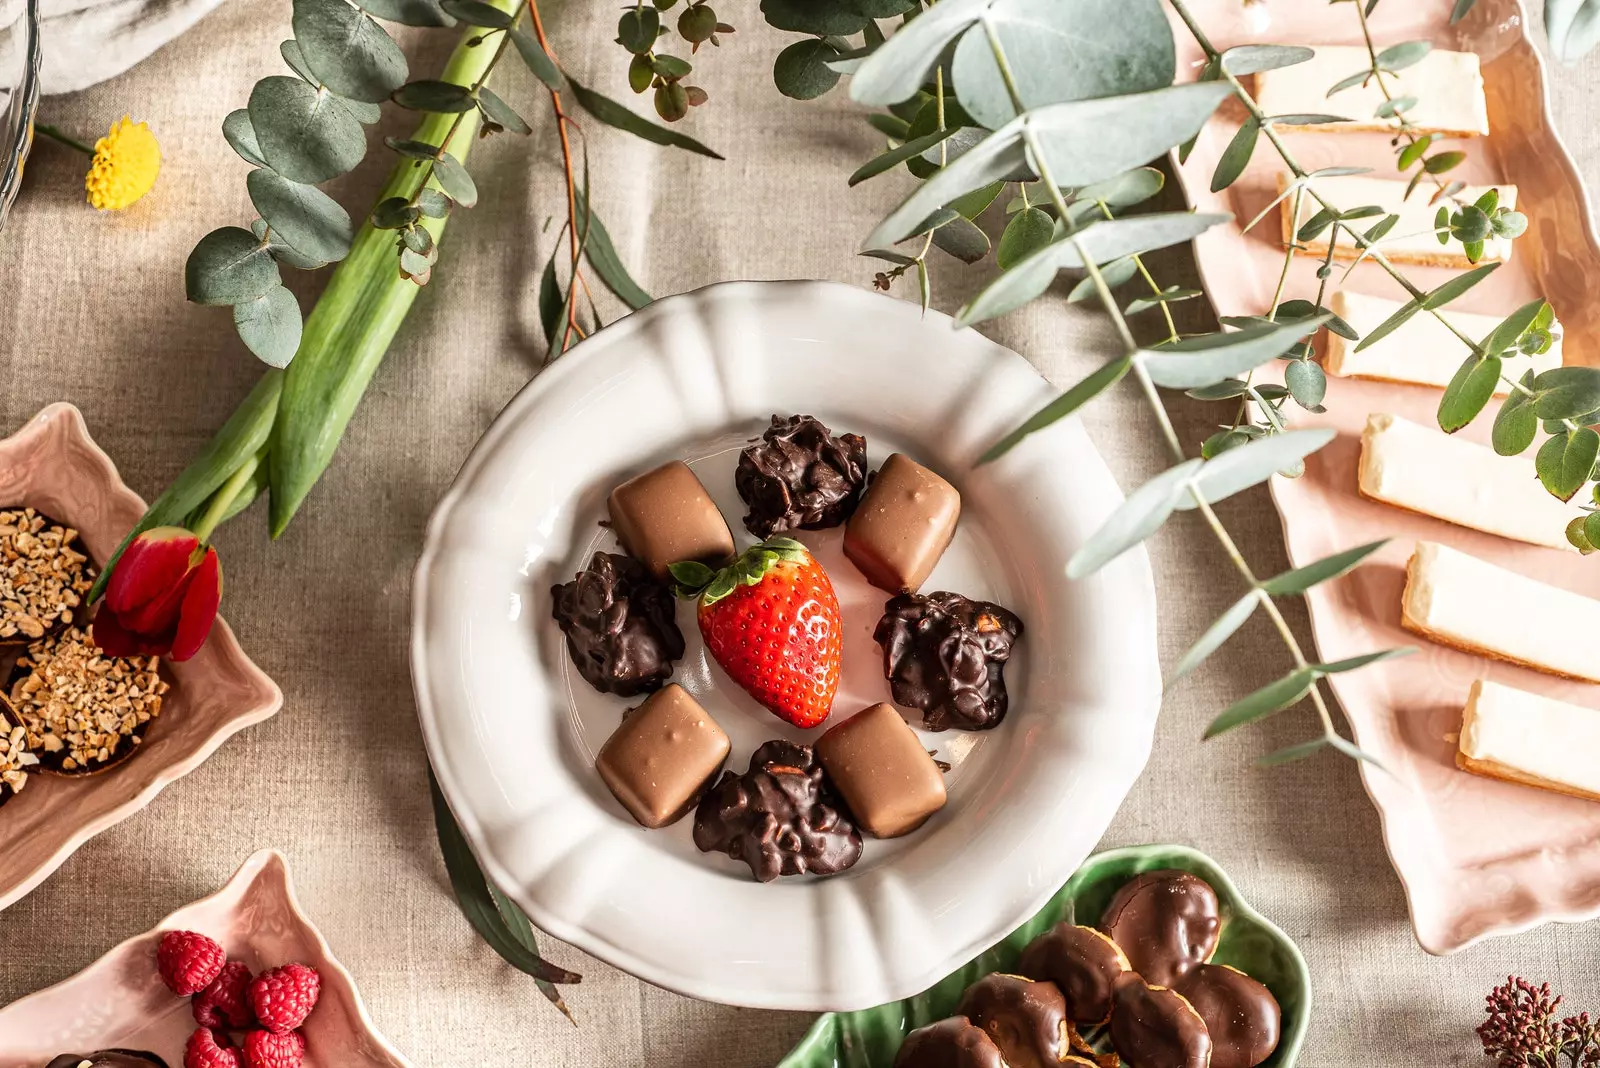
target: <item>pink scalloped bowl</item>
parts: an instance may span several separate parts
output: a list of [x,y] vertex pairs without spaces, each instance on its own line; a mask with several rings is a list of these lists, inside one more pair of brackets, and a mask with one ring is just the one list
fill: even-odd
[[[0,808],[0,910],[12,904],[41,883],[85,842],[147,806],[165,787],[196,768],[230,736],[273,715],[283,703],[280,689],[245,655],[227,624],[220,617],[203,649],[188,662],[163,665],[173,684],[160,713],[134,757],[102,773],[75,778],[32,775],[25,789]],[[0,507],[28,506],[78,530],[90,556],[103,562],[145,511],[145,503],[122,482],[112,461],[91,439],[79,410],[60,402],[43,409],[15,434],[0,441]]]
[[[1600,804],[1468,774],[1453,764],[1462,710],[1471,681],[1481,677],[1600,709],[1600,686],[1555,678],[1420,640],[1399,624],[1404,563],[1417,539],[1436,540],[1548,583],[1600,598],[1600,567],[1566,552],[1510,542],[1364,499],[1355,488],[1360,433],[1368,412],[1388,411],[1432,427],[1441,391],[1421,386],[1332,378],[1322,416],[1295,411],[1296,425],[1333,427],[1340,437],[1310,459],[1300,480],[1273,479],[1272,492],[1284,525],[1288,559],[1295,566],[1383,537],[1394,539],[1370,563],[1307,594],[1318,654],[1326,662],[1389,646],[1417,645],[1419,654],[1329,678],[1359,743],[1388,769],[1359,768],[1365,786],[1381,815],[1386,848],[1405,888],[1416,936],[1423,948],[1437,955],[1549,921],[1582,921],[1600,916]],[[1492,132],[1488,137],[1451,142],[1468,156],[1457,175],[1468,182],[1513,181],[1530,225],[1509,262],[1453,308],[1503,315],[1542,293],[1563,323],[1565,362],[1596,365],[1600,306],[1592,285],[1600,270],[1600,250],[1582,181],[1550,120],[1545,71],[1520,0],[1481,0],[1460,26],[1448,26],[1452,0],[1413,0],[1378,7],[1371,26],[1379,47],[1418,37],[1480,55]],[[1269,307],[1283,256],[1275,213],[1246,234],[1240,228],[1271,200],[1281,164],[1263,140],[1240,180],[1222,193],[1209,193],[1210,177],[1243,114],[1231,101],[1206,125],[1179,177],[1197,210],[1233,212],[1235,219],[1206,233],[1194,245],[1214,308],[1222,315],[1262,314]],[[1235,0],[1201,0],[1194,7],[1219,49],[1256,41],[1357,45],[1361,35],[1351,6],[1274,0],[1243,6]],[[1284,137],[1304,167],[1363,164],[1392,174],[1394,153],[1385,134],[1293,133]],[[1344,288],[1402,301],[1406,295],[1371,263],[1358,266]],[[1317,290],[1313,257],[1300,256],[1291,267],[1286,294],[1309,297]],[[1442,267],[1407,267],[1406,274],[1426,289],[1458,272]],[[1192,79],[1202,57],[1179,26],[1180,65]],[[1466,439],[1488,441],[1492,411],[1459,432]]]
[[219,892],[174,912],[151,931],[125,941],[79,974],[0,1010],[0,1068],[40,1068],[56,1055],[117,1047],[149,1051],[165,1059],[171,1068],[180,1068],[185,1040],[196,1028],[189,999],[176,997],[163,985],[155,969],[155,949],[163,931],[195,930],[221,941],[230,958],[242,960],[255,972],[296,961],[318,969],[322,988],[317,1006],[305,1023],[306,1068],[410,1068],[409,1062],[374,1029],[348,971],[335,959],[324,939],[300,909],[283,855],[266,849],[251,856]]

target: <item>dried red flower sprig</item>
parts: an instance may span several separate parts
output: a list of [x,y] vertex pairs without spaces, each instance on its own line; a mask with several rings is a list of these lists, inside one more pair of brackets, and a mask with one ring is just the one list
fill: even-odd
[[1486,998],[1487,1019],[1476,1029],[1486,1056],[1495,1058],[1495,1068],[1589,1068],[1600,1065],[1600,1023],[1592,1023],[1587,1013],[1556,1019],[1556,1011],[1562,1000],[1561,996],[1553,994],[1548,982],[1537,987],[1522,978],[1509,975],[1505,983],[1495,988]]

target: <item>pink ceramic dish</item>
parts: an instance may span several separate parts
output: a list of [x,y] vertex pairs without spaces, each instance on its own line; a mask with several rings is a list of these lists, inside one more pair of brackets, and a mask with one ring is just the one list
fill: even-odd
[[125,941],[73,978],[0,1009],[0,1068],[42,1068],[54,1055],[115,1047],[145,1050],[163,1057],[171,1068],[181,1067],[184,1043],[196,1027],[189,1000],[176,997],[162,983],[155,969],[155,948],[163,932],[178,929],[199,931],[221,941],[230,958],[243,960],[254,972],[292,962],[309,964],[321,974],[321,995],[305,1026],[307,1068],[408,1068],[410,1063],[373,1028],[351,977],[298,906],[284,857],[268,849],[251,856],[220,892],[172,913],[153,930]]
[[[1291,562],[1298,567],[1338,550],[1390,536],[1395,541],[1355,573],[1315,588],[1308,598],[1314,637],[1324,662],[1388,646],[1416,644],[1420,654],[1329,679],[1360,743],[1393,773],[1361,765],[1362,780],[1380,812],[1388,851],[1404,884],[1418,941],[1431,953],[1450,953],[1484,937],[1521,931],[1542,922],[1587,920],[1600,915],[1600,804],[1461,773],[1452,760],[1465,695],[1478,676],[1600,709],[1600,687],[1557,679],[1435,645],[1400,629],[1399,608],[1404,563],[1417,538],[1441,541],[1548,583],[1600,598],[1600,568],[1572,554],[1509,542],[1362,499],[1355,490],[1360,431],[1369,412],[1388,411],[1432,427],[1440,392],[1432,388],[1331,378],[1323,416],[1295,411],[1296,424],[1334,426],[1340,438],[1310,459],[1303,479],[1272,481]],[[1530,225],[1509,262],[1453,308],[1503,315],[1542,293],[1563,322],[1567,363],[1599,363],[1600,301],[1588,290],[1600,260],[1584,186],[1550,122],[1544,67],[1526,31],[1527,15],[1517,0],[1481,0],[1460,27],[1449,27],[1450,0],[1380,5],[1371,25],[1380,47],[1417,37],[1477,53],[1482,59],[1492,134],[1451,144],[1469,154],[1461,178],[1515,182]],[[1236,223],[1215,228],[1196,242],[1199,264],[1219,315],[1261,314],[1269,307],[1282,260],[1278,219],[1272,214],[1246,235],[1239,229],[1270,201],[1281,163],[1263,139],[1241,181],[1220,195],[1208,192],[1212,172],[1242,115],[1231,102],[1206,128],[1179,176],[1197,209],[1233,211]],[[1236,0],[1212,0],[1195,6],[1218,48],[1253,42],[1355,44],[1361,41],[1352,6],[1276,0],[1242,10]],[[1285,140],[1307,170],[1336,164],[1370,166],[1378,176],[1394,173],[1388,137],[1377,134],[1292,134]],[[1364,263],[1342,284],[1349,289],[1402,301],[1406,295],[1379,268]],[[1315,295],[1314,261],[1297,256],[1285,292],[1290,298]],[[1414,282],[1429,289],[1456,272],[1447,269],[1405,267]],[[1180,66],[1195,77],[1200,54],[1179,26]],[[1492,410],[1460,434],[1487,441]],[[1337,95],[1326,110],[1340,114]]]
[[[152,724],[137,755],[104,773],[74,778],[32,775],[24,790],[0,809],[0,910],[15,902],[47,878],[84,842],[142,809],[165,787],[195,769],[233,733],[273,716],[283,701],[278,687],[245,655],[227,624],[219,618],[207,644],[187,663],[163,665],[173,683],[158,719]],[[90,439],[81,413],[69,404],[54,404],[37,414],[21,430],[0,442],[0,507],[29,506],[78,530],[91,558],[104,561],[143,513],[146,505],[122,482],[111,459]]]

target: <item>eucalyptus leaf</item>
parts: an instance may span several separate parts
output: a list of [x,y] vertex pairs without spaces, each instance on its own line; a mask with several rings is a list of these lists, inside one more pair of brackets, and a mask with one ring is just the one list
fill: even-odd
[[1542,372],[1535,377],[1533,385],[1539,395],[1536,402],[1537,413],[1541,419],[1574,419],[1600,409],[1600,369],[1580,366],[1565,366]]
[[366,137],[359,122],[326,91],[317,90],[295,76],[274,75],[258,80],[249,97],[248,114],[264,164],[290,180],[315,185],[352,170],[365,155]]
[[1081,200],[1102,203],[1115,210],[1130,207],[1150,199],[1162,190],[1165,179],[1163,173],[1155,167],[1140,166],[1103,180],[1085,185],[1078,189],[1076,195]]
[[[1495,452],[1504,456],[1519,455],[1531,446],[1537,435],[1539,422],[1532,397],[1520,391],[1513,391],[1502,404],[1493,424],[1492,442]],[[1530,385],[1534,374],[1530,371],[1524,376],[1524,385]]]
[[466,208],[471,208],[476,204],[478,195],[475,183],[464,166],[457,158],[448,153],[441,153],[434,165],[432,175],[444,192],[455,202]]
[[392,92],[392,98],[397,105],[412,110],[444,114],[464,113],[476,108],[476,102],[469,88],[452,82],[428,79],[405,83]]
[[1131,369],[1132,359],[1127,355],[1109,362],[1089,375],[1047,404],[1022,424],[988,449],[979,459],[980,464],[995,460],[1009,451],[1028,436],[1066,417],[1115,384]]
[[321,86],[320,79],[306,62],[299,43],[295,40],[290,39],[280,42],[279,48],[281,56],[289,67],[304,80],[315,86]]
[[1320,317],[1261,325],[1236,331],[1201,335],[1140,353],[1139,358],[1152,381],[1167,388],[1188,389],[1209,385],[1242,374],[1283,354],[1296,342],[1314,332],[1326,320]]
[[1289,363],[1284,372],[1285,382],[1297,404],[1306,409],[1314,411],[1320,408],[1327,392],[1327,378],[1320,364],[1310,360],[1297,360]]
[[1423,306],[1420,301],[1413,299],[1400,307],[1379,325],[1367,333],[1356,346],[1355,351],[1360,351],[1391,333],[1419,312]]
[[1255,691],[1231,706],[1213,720],[1204,733],[1204,738],[1209,739],[1240,726],[1262,719],[1297,703],[1308,695],[1315,684],[1317,676],[1311,667],[1297,669],[1286,676]]
[[568,78],[567,80],[574,98],[585,110],[602,123],[660,145],[681,148],[691,152],[719,160],[725,157],[694,139],[644,118],[623,105]]
[[617,253],[609,233],[586,199],[579,193],[577,201],[577,213],[587,221],[583,228],[586,238],[582,243],[586,257],[608,288],[632,310],[637,310],[652,302],[654,298],[633,279]]
[[1367,653],[1333,662],[1314,665],[1315,670],[1324,675],[1345,673],[1359,669],[1381,661],[1413,655],[1418,651],[1416,647],[1405,646]]
[[1065,572],[1072,578],[1081,578],[1097,571],[1153,534],[1188,494],[1191,481],[1207,461],[1195,458],[1183,462],[1159,474],[1134,490],[1093,535],[1070,558]]
[[[1329,428],[1291,430],[1256,439],[1207,461],[1194,480],[1195,489],[1207,503],[1214,503],[1268,480],[1271,476],[1295,465],[1334,439],[1335,431]],[[1191,497],[1185,497],[1176,504],[1180,510],[1189,510],[1197,506]]]
[[[851,0],[853,7],[862,14],[871,19],[884,19],[899,16],[917,7],[917,0]],[[869,24],[868,33],[873,29]]]
[[382,118],[382,111],[378,104],[355,100],[339,96],[336,101],[337,105],[343,108],[358,122],[364,125],[374,125]]
[[1294,744],[1274,751],[1257,759],[1255,763],[1258,767],[1269,768],[1283,765],[1305,759],[1321,751],[1329,745],[1329,737],[1324,735],[1306,742]]
[[1476,4],[1478,0],[1455,0],[1450,19],[1450,24],[1454,25],[1463,20]]
[[513,27],[509,32],[513,44],[519,54],[532,73],[548,88],[557,92],[567,92],[569,87],[566,79],[554,61],[534,37],[519,27]]
[[975,219],[992,204],[1007,184],[1002,181],[997,181],[956,198],[947,205],[968,219]]
[[280,284],[269,288],[261,297],[235,304],[233,308],[234,325],[240,337],[253,354],[271,367],[282,368],[290,363],[299,346],[303,324],[299,305],[291,292]]
[[1097,222],[1066,238],[1060,239],[1017,262],[988,285],[959,310],[955,318],[958,325],[968,325],[1004,314],[1044,293],[1060,268],[1084,267],[1086,255],[1091,262],[1102,263],[1187,241],[1214,225],[1229,220],[1229,216],[1180,212],[1147,215]]
[[1008,269],[1022,259],[1048,245],[1054,236],[1055,221],[1048,213],[1038,208],[1030,207],[1015,214],[1008,222],[1002,234],[996,249],[996,262],[1003,270]]
[[1492,398],[1500,377],[1502,362],[1498,356],[1480,357],[1474,353],[1466,358],[1447,386],[1438,406],[1437,419],[1440,428],[1448,433],[1453,433],[1471,423],[1482,411]]
[[947,139],[957,132],[955,127],[933,132],[906,142],[869,160],[850,175],[847,184],[852,186],[891,169]]
[[1219,192],[1229,187],[1241,176],[1253,153],[1260,131],[1260,125],[1254,116],[1249,116],[1240,126],[1220,156],[1209,186],[1212,192]]
[[775,85],[784,96],[799,100],[815,99],[829,92],[840,80],[841,74],[829,66],[829,61],[838,57],[839,53],[830,43],[818,38],[808,38],[789,45],[780,52],[774,61],[773,76]]
[[1167,677],[1166,685],[1170,687],[1198,667],[1219,648],[1251,617],[1262,601],[1258,591],[1252,590],[1238,600],[1213,623],[1178,660]]
[[1388,544],[1388,538],[1330,555],[1305,566],[1287,571],[1263,581],[1260,588],[1272,595],[1281,596],[1302,593],[1321,583],[1346,574],[1379,549]]
[[406,25],[426,27],[448,27],[455,24],[455,20],[445,13],[437,0],[361,0],[360,7],[374,17]]
[[[624,9],[618,23],[618,41],[629,53],[642,54],[651,52],[661,29],[660,13],[652,6],[641,5]],[[490,8],[495,13],[504,17],[503,12]]]
[[246,182],[251,201],[262,218],[285,244],[305,257],[326,262],[341,261],[350,251],[353,229],[350,217],[338,203],[314,186],[292,182],[268,168],[250,171]]
[[321,84],[340,96],[372,103],[382,102],[406,81],[408,68],[403,52],[383,28],[362,10],[343,0],[294,0],[292,22],[295,38],[305,62]]
[[523,118],[501,98],[486,86],[480,86],[477,92],[478,102],[481,109],[488,118],[506,129],[518,134],[525,135],[531,134],[531,128]]
[[300,270],[316,270],[327,265],[327,261],[321,260],[301,254],[279,238],[275,231],[270,231],[265,221],[259,218],[252,221],[251,230],[258,241],[266,240],[268,251],[278,263]]
[[931,235],[934,245],[965,263],[975,263],[987,255],[990,247],[989,239],[981,228],[957,212],[955,217],[932,231]]
[[247,109],[239,109],[229,113],[224,119],[222,125],[224,136],[228,143],[242,159],[255,166],[266,166],[259,147]]
[[850,36],[863,31],[868,20],[850,0],[762,0],[760,10],[769,25],[777,29],[819,36]]
[[1386,48],[1377,53],[1376,58],[1377,65],[1387,71],[1398,71],[1413,65],[1423,59],[1432,49],[1432,43],[1422,40],[1415,40],[1397,44]]
[[1600,434],[1588,426],[1550,437],[1536,454],[1536,473],[1548,492],[1564,501],[1569,501],[1589,480],[1600,452]]
[[1270,124],[1301,127],[1334,124],[1352,121],[1349,117],[1345,116],[1322,113],[1301,113],[1269,116],[1266,122]]
[[185,264],[185,284],[187,300],[204,305],[234,304],[259,298],[281,281],[277,265],[264,244],[249,231],[239,227],[223,227],[204,236],[191,252]]
[[851,80],[850,95],[857,103],[883,107],[899,104],[917,94],[948,46],[977,21],[993,0],[942,0],[909,21],[862,63]]
[[554,245],[541,274],[537,302],[542,328],[547,346],[555,345],[555,335],[561,321],[564,303],[557,276],[556,262],[562,250],[558,240]]
[[1489,275],[1499,268],[1500,263],[1492,263],[1479,266],[1462,274],[1453,277],[1427,293],[1421,301],[1421,307],[1426,310],[1442,308],[1464,294]]
[[511,26],[514,20],[510,14],[480,0],[440,0],[441,7],[454,18],[466,24],[490,29],[505,29]]
[[1227,49],[1221,56],[1223,66],[1230,73],[1240,77],[1301,64],[1313,58],[1314,50],[1309,47],[1273,44],[1258,45],[1242,45]]
[[1175,53],[1172,33],[1159,0],[993,0],[961,37],[951,58],[950,76],[961,104],[979,124],[995,130],[1017,115],[1008,85],[998,66],[992,36],[1007,58],[1012,82],[1025,108],[1157,89],[1172,85],[1175,74]]

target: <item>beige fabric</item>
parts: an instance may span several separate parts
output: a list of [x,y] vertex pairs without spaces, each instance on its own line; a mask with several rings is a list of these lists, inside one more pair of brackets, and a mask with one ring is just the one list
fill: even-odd
[[[0,1003],[63,978],[180,904],[212,891],[253,848],[276,844],[289,854],[303,901],[358,980],[379,1026],[420,1066],[631,1064],[653,1068],[754,1068],[775,1063],[809,1019],[695,1003],[644,985],[548,939],[550,956],[586,975],[567,995],[581,1026],[573,1029],[473,936],[450,900],[434,842],[406,660],[410,576],[428,512],[472,443],[541,359],[534,301],[547,217],[562,210],[547,123],[529,140],[496,139],[473,157],[484,200],[452,220],[440,266],[375,383],[332,470],[280,544],[268,545],[259,511],[228,527],[220,542],[228,580],[225,609],[249,652],[283,685],[287,703],[278,718],[235,739],[141,815],[90,843],[41,889],[0,916]],[[134,488],[153,496],[204,442],[258,373],[223,313],[184,303],[180,265],[202,232],[250,219],[242,164],[223,143],[218,125],[260,75],[282,71],[276,43],[288,34],[288,0],[228,4],[133,72],[83,94],[46,101],[45,119],[90,136],[126,110],[153,122],[168,155],[157,193],[128,215],[98,216],[82,204],[82,159],[40,143],[0,249],[0,426],[12,428],[50,400],[73,400]],[[1415,946],[1374,813],[1350,763],[1329,756],[1269,773],[1250,760],[1309,733],[1305,712],[1199,747],[1203,724],[1284,658],[1261,619],[1169,698],[1152,762],[1106,837],[1106,845],[1171,840],[1205,848],[1305,950],[1315,978],[1316,1021],[1302,1065],[1480,1063],[1472,1033],[1487,986],[1511,970],[1552,981],[1575,1009],[1600,1007],[1600,925],[1548,927],[1436,961]],[[807,105],[779,98],[768,73],[782,38],[762,28],[753,1],[723,12],[740,30],[700,65],[711,102],[685,127],[728,153],[722,164],[663,150],[591,126],[595,203],[645,286],[658,295],[735,277],[824,277],[867,284],[874,268],[851,251],[904,185],[890,176],[849,191],[843,177],[880,144],[841,94]],[[1208,535],[1180,519],[1152,545],[1163,608],[1162,657],[1170,660],[1239,594]],[[1005,320],[994,332],[1063,382],[1081,376],[1111,339],[1104,320],[1054,299]],[[552,19],[562,59],[598,86],[623,96],[623,59],[611,41],[615,4],[571,4]],[[1162,462],[1152,426],[1135,394],[1124,390],[1090,410],[1088,426],[1126,485],[1150,476]],[[1600,176],[1593,61],[1557,72],[1556,112],[1591,180]],[[1246,552],[1266,574],[1284,566],[1277,519],[1262,492],[1222,508]],[[359,211],[390,162],[378,152],[333,192]],[[949,310],[983,276],[939,262],[937,303]],[[436,32],[407,40],[417,73],[436,72],[452,38]],[[531,118],[547,107],[519,70],[497,83]],[[1180,401],[1181,432],[1197,441],[1216,413]],[[1183,255],[1164,261],[1164,281],[1190,284]],[[298,279],[306,299],[326,276]]]

